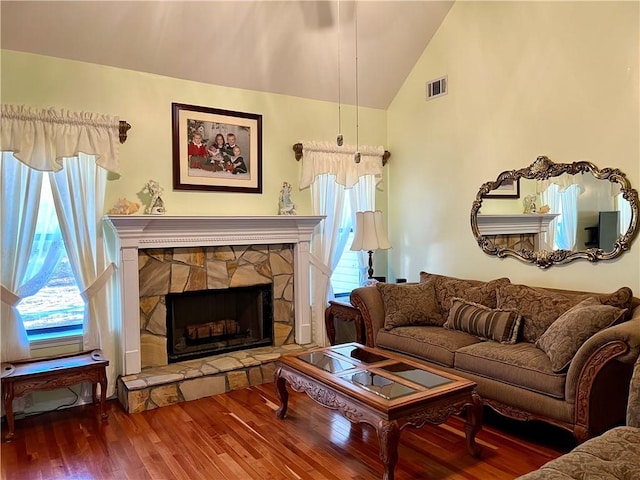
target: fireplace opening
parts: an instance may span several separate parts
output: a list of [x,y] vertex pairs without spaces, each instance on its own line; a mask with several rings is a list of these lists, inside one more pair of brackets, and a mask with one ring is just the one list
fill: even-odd
[[273,345],[273,313],[272,284],[245,287],[166,294],[167,320],[167,344],[168,362],[171,363],[234,351]]

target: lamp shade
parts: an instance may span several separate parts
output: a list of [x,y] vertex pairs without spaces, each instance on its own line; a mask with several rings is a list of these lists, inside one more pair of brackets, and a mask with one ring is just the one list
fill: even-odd
[[351,250],[357,251],[361,250],[372,251],[391,248],[383,222],[382,212],[379,210],[371,211],[356,212],[356,228],[353,242],[351,246]]

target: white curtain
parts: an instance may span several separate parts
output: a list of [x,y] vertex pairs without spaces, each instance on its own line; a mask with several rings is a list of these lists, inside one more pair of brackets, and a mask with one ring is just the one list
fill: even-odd
[[[550,213],[561,214],[561,209],[560,198],[558,194],[558,189],[557,185],[548,185],[546,189],[541,192],[541,204],[550,206]],[[559,216],[556,216],[550,223],[548,231],[546,235],[545,243],[548,250],[553,250],[557,248],[556,243],[555,234],[557,227]]]
[[327,217],[315,227],[311,245],[312,263],[321,273],[313,278],[313,306],[318,308],[317,314],[321,316],[329,299],[333,297],[330,280],[331,275],[339,260],[339,255],[344,247],[348,234],[343,227],[345,215],[345,187],[335,182],[335,176],[327,174],[317,176],[311,187],[313,214]]
[[3,153],[1,164],[1,191],[0,216],[2,232],[2,254],[0,258],[1,298],[1,309],[2,347],[0,353],[2,362],[30,358],[30,353],[28,338],[19,312],[16,307],[21,298],[18,293],[28,280],[29,254],[34,240],[43,173],[29,168],[18,161],[9,153]]
[[556,213],[561,214],[550,223],[549,233],[547,235],[547,245],[549,249],[557,249],[572,250],[575,248],[577,236],[577,203],[581,190],[579,183],[575,182],[568,184],[562,188],[556,183],[549,184],[548,186],[541,194],[542,203],[549,205],[551,213]]
[[577,201],[579,193],[578,186],[574,184],[559,193],[562,205],[562,220],[557,233],[556,243],[560,249],[569,250],[574,250],[576,245],[577,231]]
[[632,215],[631,206],[629,202],[623,197],[623,193],[620,193],[615,196],[615,202],[616,210],[620,211],[619,226],[619,234],[622,235],[626,234],[630,226],[631,222]]
[[[83,349],[101,348],[111,364],[107,371],[109,383],[107,395],[113,395],[115,387],[116,344],[107,304],[106,290],[114,267],[105,260],[102,226],[103,205],[107,171],[118,173],[119,118],[89,113],[77,113],[54,109],[39,110],[24,106],[2,105],[0,148],[4,152],[12,152],[29,172],[40,171],[53,172],[50,178],[58,219],[73,272],[86,303],[85,320],[83,327]],[[30,237],[23,239],[16,233],[10,242],[4,242],[4,212],[27,203],[36,211],[40,200],[40,187],[26,179],[28,189],[22,198],[18,192],[3,191],[3,310],[5,304],[4,297],[17,291],[16,282],[5,281],[4,256],[19,258],[16,262],[28,260],[28,250],[20,247],[33,242],[34,232],[30,226]],[[13,315],[13,324],[6,331],[3,317],[2,351],[4,356],[13,342],[18,343],[22,341],[20,336],[24,331]],[[16,216],[16,230],[22,228],[22,222],[35,222],[36,214],[24,208],[10,213]],[[16,181],[14,177],[3,170],[3,184]],[[7,359],[17,359],[13,355]]]
[[[356,202],[353,206],[362,205],[369,202],[369,198],[375,199],[375,186],[382,178],[382,158],[384,154],[384,147],[360,146],[361,162],[357,165],[354,160],[356,148],[352,146],[340,147],[324,142],[303,142],[302,171],[300,185],[301,189],[311,186],[313,209],[314,215],[322,215],[326,217],[314,230],[311,248],[311,260],[314,270],[311,277],[312,289],[312,314],[318,335],[322,343],[326,343],[326,331],[321,327],[324,311],[332,294],[330,281],[331,275],[339,260],[339,254],[343,251],[348,233],[347,229],[343,228],[349,219],[344,217],[351,214],[345,207],[345,195],[349,194]],[[355,193],[346,191],[359,184],[363,177],[371,177],[362,183]],[[360,189],[373,188],[370,194],[360,193]]]
[[[113,271],[114,267],[112,263],[107,264],[102,233],[102,221],[107,172],[96,164],[95,157],[79,153],[77,157],[64,158],[63,169],[51,175],[54,200],[62,233],[73,273],[85,303],[83,330],[83,350],[101,348],[106,358],[115,360],[115,345],[113,341],[101,341],[102,337],[112,340],[115,334],[111,326],[105,287]],[[113,383],[109,382],[110,387],[114,387]]]

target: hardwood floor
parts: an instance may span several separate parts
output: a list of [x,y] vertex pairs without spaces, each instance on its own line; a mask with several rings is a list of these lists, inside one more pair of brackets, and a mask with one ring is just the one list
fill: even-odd
[[[272,383],[136,414],[126,414],[116,400],[108,402],[109,422],[101,422],[93,406],[79,407],[16,420],[16,439],[1,446],[1,478],[6,480],[93,479],[116,479],[263,480],[267,479],[344,480],[379,480],[382,475],[382,466],[378,456],[378,442],[374,429],[365,425],[352,425],[340,415],[318,405],[304,394],[291,391],[287,416],[283,421],[276,419],[275,409],[279,406]],[[487,414],[484,428],[476,437],[483,450],[481,459],[472,458],[466,451],[462,418],[453,417],[443,425],[403,430],[401,437],[395,480],[438,479],[511,479],[532,470],[573,447],[572,439],[566,432],[535,423],[517,424]]]

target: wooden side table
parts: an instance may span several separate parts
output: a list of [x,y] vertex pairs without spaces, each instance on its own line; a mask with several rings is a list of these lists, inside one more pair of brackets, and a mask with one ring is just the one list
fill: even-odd
[[4,439],[10,440],[14,435],[13,399],[34,391],[45,390],[52,390],[71,386],[83,382],[90,382],[92,386],[92,395],[93,403],[97,404],[97,383],[101,386],[99,410],[102,419],[106,420],[105,404],[107,385],[106,368],[110,362],[104,358],[100,349],[76,354],[32,359],[11,363],[2,363],[0,369],[3,405],[5,410],[9,430]]
[[325,324],[328,337],[331,345],[335,345],[336,339],[336,332],[334,320],[335,319],[346,322],[354,322],[356,337],[355,342],[363,342],[362,321],[360,311],[349,303],[337,301],[330,301],[329,306],[325,311]]

